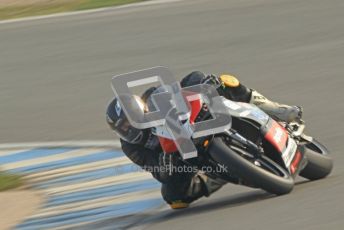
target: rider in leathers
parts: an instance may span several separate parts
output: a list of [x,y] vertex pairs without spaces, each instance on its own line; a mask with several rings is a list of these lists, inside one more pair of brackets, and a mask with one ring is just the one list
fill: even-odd
[[[162,183],[161,192],[164,199],[173,209],[184,208],[188,207],[190,203],[203,196],[208,196],[223,186],[227,182],[215,178],[211,178],[201,171],[197,172],[172,172],[165,170],[158,171],[151,169],[163,167],[169,167],[172,165],[181,165],[184,163],[179,159],[178,154],[164,154],[160,146],[158,138],[152,134],[150,129],[143,130],[139,130],[131,126],[128,121],[117,100],[116,98],[108,105],[107,112],[107,121],[110,126],[120,137],[123,152],[136,164],[148,171],[150,171],[155,179]],[[284,105],[271,101],[256,91],[248,88],[239,82],[238,79],[230,75],[222,75],[219,77],[212,75],[207,76],[200,72],[195,71],[183,78],[181,82],[181,87],[185,87],[198,84],[211,84],[216,87],[220,95],[234,101],[250,103],[254,104],[278,121],[290,121],[301,118],[302,112],[301,107]],[[149,88],[142,96],[144,102],[156,88]],[[245,183],[238,180],[232,183]]]

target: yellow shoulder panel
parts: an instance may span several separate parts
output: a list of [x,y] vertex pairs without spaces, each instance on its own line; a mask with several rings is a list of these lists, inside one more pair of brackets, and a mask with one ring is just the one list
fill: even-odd
[[239,80],[235,77],[231,75],[221,75],[220,78],[220,80],[225,86],[230,87],[238,87],[240,84]]

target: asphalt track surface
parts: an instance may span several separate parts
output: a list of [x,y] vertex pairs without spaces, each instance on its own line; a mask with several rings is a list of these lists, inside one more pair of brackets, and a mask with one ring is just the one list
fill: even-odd
[[308,133],[317,137],[332,150],[336,168],[328,179],[309,183],[300,182],[289,196],[273,197],[261,191],[228,185],[209,198],[198,201],[189,209],[179,212],[166,210],[146,219],[145,228],[150,229],[290,229],[342,229],[344,225],[344,172],[343,168],[344,110],[343,96],[344,76],[344,2],[340,0],[241,0],[190,0],[180,2],[107,11],[98,13],[6,24],[0,25],[0,142],[52,141],[114,138],[105,123],[104,113],[107,103],[112,96],[110,85],[111,76],[157,65],[169,66],[179,78],[195,69],[211,73],[229,72],[239,76],[242,82],[262,92],[269,97],[285,103],[303,105],[304,117],[308,124]]

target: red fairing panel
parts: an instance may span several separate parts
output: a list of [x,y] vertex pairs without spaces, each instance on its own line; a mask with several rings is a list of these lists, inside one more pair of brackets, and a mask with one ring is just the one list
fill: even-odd
[[167,138],[161,137],[159,137],[159,141],[162,148],[165,154],[166,153],[172,153],[177,151],[177,148],[173,140]]
[[[198,95],[198,99],[189,101],[191,108],[191,112],[189,120],[191,124],[195,124],[194,123],[198,115],[202,108],[202,103],[200,98]],[[172,139],[170,139],[163,137],[159,137],[159,141],[162,148],[165,153],[172,153],[178,151],[177,147],[175,143]]]
[[190,121],[191,124],[195,124],[194,123],[198,115],[202,108],[202,105],[201,100],[194,100],[190,102],[189,102],[191,106],[191,110]]
[[270,121],[272,121],[270,126],[271,126],[265,136],[266,140],[267,140],[281,153],[285,150],[287,141],[288,139],[288,132],[277,122],[273,120]]

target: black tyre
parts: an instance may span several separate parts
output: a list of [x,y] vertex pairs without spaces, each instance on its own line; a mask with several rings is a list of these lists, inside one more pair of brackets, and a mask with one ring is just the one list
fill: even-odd
[[316,180],[321,179],[329,175],[333,168],[333,161],[329,154],[329,152],[326,147],[321,144],[321,143],[314,139],[312,139],[314,140],[310,143],[306,145],[306,149],[305,156],[307,158],[308,162],[305,168],[300,172],[300,176],[310,180]]
[[215,137],[208,151],[211,157],[217,162],[226,166],[233,172],[238,176],[245,181],[258,187],[266,191],[277,195],[281,195],[286,194],[292,191],[294,185],[294,181],[287,171],[276,163],[268,158],[263,156],[262,158],[256,159],[249,153],[242,148],[238,148],[233,146],[229,147],[221,137]]

